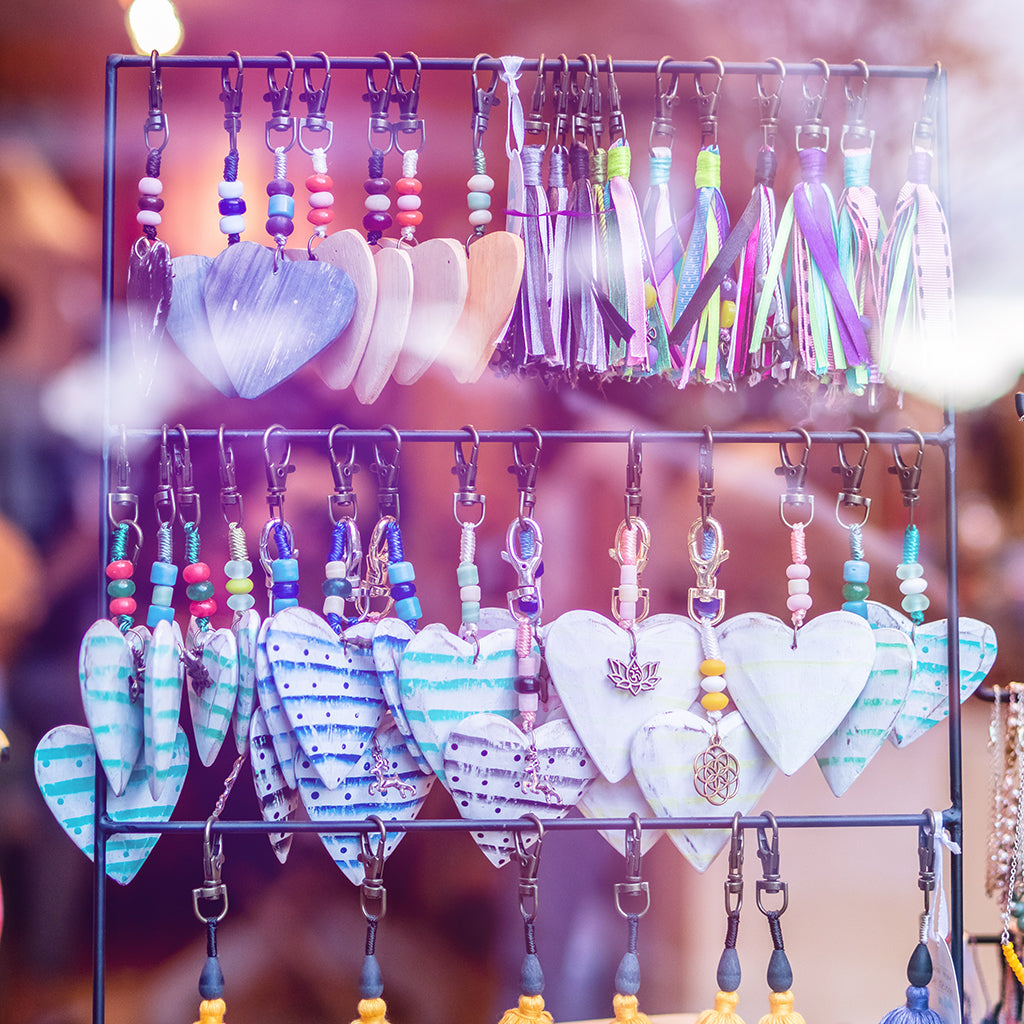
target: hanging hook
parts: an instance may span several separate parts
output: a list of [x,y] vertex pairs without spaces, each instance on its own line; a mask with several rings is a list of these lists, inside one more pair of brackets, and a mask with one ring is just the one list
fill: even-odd
[[[303,68],[304,90],[299,99],[307,104],[307,115],[299,120],[297,138],[300,148],[311,156],[315,149],[329,150],[333,140],[333,122],[326,120],[326,110],[331,80],[331,63],[326,53],[320,51],[313,55],[320,57],[324,65],[324,79],[320,89],[314,89],[311,68]],[[321,146],[306,147],[301,134],[304,129],[315,134],[327,132],[326,143]]]
[[593,65],[589,56],[584,53],[577,58],[586,64],[585,82],[582,87],[577,84],[575,69],[572,73],[571,83],[572,97],[575,103],[572,119],[572,129],[574,140],[578,142],[587,141],[590,129],[591,79]]
[[546,95],[546,87],[545,54],[541,53],[538,63],[537,74],[532,100],[531,109],[524,122],[524,130],[527,135],[535,135],[544,134],[545,138],[543,146],[547,147],[550,137],[550,123],[543,119],[543,111]]
[[695,72],[694,78],[697,101],[698,118],[700,125],[702,147],[717,145],[717,135],[718,125],[717,108],[721,87],[724,81],[725,71],[724,63],[717,57],[709,55],[704,61],[713,65],[717,80],[713,88],[709,90],[704,90],[701,76],[703,72]]
[[522,817],[532,823],[536,832],[535,841],[528,847],[525,840],[525,829],[517,829],[514,834],[515,853],[520,869],[519,894],[519,909],[525,921],[530,922],[535,919],[538,908],[538,886],[537,881],[544,830],[542,822],[536,814],[530,813]]
[[179,520],[182,524],[192,523],[198,526],[200,521],[200,499],[194,485],[193,467],[191,457],[188,435],[183,425],[179,423],[173,428],[179,433],[181,448],[172,448],[177,508]]
[[591,71],[588,78],[589,104],[589,111],[588,118],[592,149],[595,151],[601,148],[604,126],[602,107],[602,99],[599,75],[599,64],[595,54],[589,54],[589,62]]
[[728,915],[738,915],[742,909],[743,899],[744,831],[741,825],[741,814],[737,811],[732,819],[728,875],[724,887],[725,908]]
[[508,472],[516,475],[519,489],[519,522],[531,518],[536,499],[536,484],[539,460],[543,446],[543,438],[539,430],[531,426],[524,428],[533,435],[535,448],[532,460],[528,461],[524,459],[520,440],[513,441],[514,465],[508,467]]
[[703,431],[704,437],[699,446],[698,457],[698,503],[700,507],[702,524],[706,530],[715,499],[714,486],[713,451],[714,443],[711,428],[705,424]]
[[778,125],[778,117],[781,104],[782,93],[786,75],[786,69],[784,64],[779,58],[769,57],[766,62],[775,66],[778,80],[773,92],[768,92],[765,87],[762,73],[756,74],[757,100],[760,112],[760,122],[763,132],[763,139],[765,147],[774,148]]
[[483,136],[487,128],[491,108],[501,105],[496,92],[499,76],[496,68],[491,68],[491,78],[487,87],[481,87],[477,77],[479,64],[483,60],[492,60],[491,55],[487,53],[478,53],[474,59],[471,74],[472,106],[473,113],[472,122],[472,144],[474,152],[481,148]]
[[625,118],[621,108],[621,95],[616,82],[612,56],[607,54],[607,75],[609,98],[609,111],[608,126],[610,143],[625,137]]
[[628,441],[625,493],[625,521],[627,530],[633,527],[633,519],[640,516],[642,500],[641,496],[642,452],[641,442],[635,437],[635,430],[631,429]]
[[[297,119],[291,116],[290,111],[294,75],[296,66],[294,58],[289,51],[279,51],[278,56],[285,58],[288,63],[284,84],[278,88],[275,75],[275,68],[267,67],[268,92],[262,98],[271,104],[272,112],[270,119],[266,123],[265,135],[267,148],[273,151],[280,148],[287,152],[295,144],[297,128]],[[287,144],[282,147],[276,147],[271,143],[271,132],[286,132],[290,134]]]
[[[808,75],[803,75],[803,123],[796,125],[796,149],[811,148],[828,148],[829,140],[829,127],[823,124],[822,115],[825,103],[831,68],[823,58],[815,58],[810,62],[818,67],[823,80],[819,94],[811,93],[808,87]],[[802,144],[802,138],[806,134],[806,144]]]
[[273,424],[265,430],[263,437],[263,446],[267,483],[267,500],[270,518],[275,518],[284,523],[283,506],[288,474],[294,472],[296,467],[290,463],[291,453],[291,442],[287,439],[283,455],[279,461],[274,461],[270,450],[271,438],[275,431],[286,431],[281,424]]
[[[147,148],[158,153],[162,152],[166,146],[169,139],[169,129],[167,116],[163,111],[163,101],[161,71],[158,65],[158,50],[153,50],[150,55],[149,96],[149,109],[147,118],[144,124],[144,140]],[[163,138],[159,145],[154,145],[150,137],[150,132],[163,133]]]
[[224,128],[229,134],[229,150],[237,150],[237,136],[241,126],[242,93],[243,81],[243,59],[237,50],[232,50],[228,55],[234,59],[236,66],[235,84],[231,84],[230,69],[226,66],[222,68],[221,77],[222,90],[219,97],[224,105],[225,111]]
[[668,140],[669,147],[671,147],[675,130],[671,109],[678,101],[679,72],[672,72],[668,88],[663,88],[662,77],[664,66],[673,60],[666,54],[658,62],[655,73],[654,112],[649,135],[649,148],[654,149],[655,139],[660,136]]
[[[361,98],[369,104],[370,109],[367,139],[371,150],[379,150],[386,155],[394,146],[394,133],[388,119],[388,111],[395,79],[395,70],[394,61],[390,54],[385,51],[380,51],[375,56],[386,62],[388,76],[383,89],[378,89],[374,79],[374,68],[367,67],[365,75],[366,91]],[[388,143],[385,149],[375,144],[375,137],[386,134]]]
[[836,510],[837,521],[845,528],[850,529],[853,524],[847,525],[840,516],[840,507],[850,508],[855,507],[863,510],[863,517],[859,525],[866,525],[872,500],[860,493],[870,445],[869,435],[861,428],[853,428],[854,432],[861,436],[863,447],[859,460],[855,463],[850,463],[847,458],[844,443],[837,444],[840,465],[832,467],[832,471],[842,476],[842,487],[837,497]]
[[385,424],[381,429],[391,434],[394,444],[393,460],[389,461],[384,457],[379,441],[374,446],[375,460],[370,470],[378,477],[378,518],[392,517],[396,522],[399,518],[400,505],[398,487],[398,479],[402,442],[400,432],[393,426]]
[[233,450],[226,441],[225,434],[226,427],[222,422],[218,431],[218,456],[219,460],[220,498],[221,506],[225,521],[229,524],[241,525],[243,521],[243,498],[237,487],[235,461]]
[[364,865],[364,878],[360,890],[360,907],[366,920],[375,922],[382,919],[386,912],[386,890],[383,883],[383,870],[387,855],[386,849],[387,831],[382,819],[376,815],[369,815],[367,820],[374,824],[376,831],[376,845],[372,844],[370,832],[360,832],[360,853],[357,858]]
[[908,463],[903,460],[899,443],[894,443],[892,447],[894,462],[893,466],[888,467],[888,472],[897,476],[903,497],[903,503],[910,511],[910,522],[913,522],[914,509],[920,498],[919,490],[925,449],[923,435],[918,431],[911,428],[906,428],[908,433],[912,434],[917,446],[916,456],[913,463]]
[[919,864],[918,887],[923,891],[924,907],[924,919],[930,912],[931,895],[936,886],[936,874],[935,827],[933,823],[933,813],[930,809],[926,809],[925,814],[928,818],[928,823],[919,826],[918,850]]
[[914,126],[912,140],[913,148],[932,152],[936,134],[936,123],[940,86],[940,82],[944,76],[944,72],[941,62],[936,61],[932,73],[926,85],[920,115]]
[[845,82],[846,108],[846,115],[841,138],[841,148],[845,154],[847,138],[851,138],[862,146],[870,146],[874,138],[874,131],[866,128],[865,115],[870,72],[866,61],[858,58],[851,62],[859,69],[861,85],[858,91],[853,88],[851,77],[847,77]]
[[[763,878],[757,881],[756,888],[757,905],[763,914],[776,913],[781,916],[788,907],[788,883],[780,880],[779,828],[772,812],[764,811],[763,815],[769,822],[768,827],[759,824],[757,828],[758,842],[758,856],[762,865]],[[763,895],[774,895],[782,893],[782,904],[778,911],[769,911],[763,904]],[[771,829],[771,839],[769,843],[767,828]]]
[[158,465],[158,484],[154,493],[154,504],[158,525],[165,526],[173,522],[176,512],[174,489],[174,467],[170,447],[168,443],[168,427],[165,423],[162,428]]
[[355,441],[348,440],[344,457],[338,457],[335,440],[338,433],[349,429],[340,423],[331,428],[328,435],[328,444],[332,475],[334,484],[334,491],[328,498],[329,515],[335,526],[344,519],[355,519],[357,515],[357,502],[353,484],[353,476],[360,470],[355,458]]
[[[634,811],[629,815],[631,823],[625,835],[626,881],[614,884],[614,892],[616,909],[621,916],[627,918],[632,917],[639,918],[645,915],[650,907],[650,894],[649,883],[641,878],[642,838],[642,828],[639,814]],[[623,904],[629,901],[636,901],[636,906],[630,910]]]
[[[214,838],[212,834],[212,827],[217,817],[212,815],[206,820],[203,836],[203,885],[193,889],[193,910],[199,921],[208,924],[215,924],[223,920],[227,913],[228,907],[227,889],[222,880],[222,867],[225,859],[223,851],[223,837],[219,834]],[[200,905],[204,900],[219,905],[214,913],[203,913]]]
[[111,480],[111,489],[108,494],[107,507],[108,519],[111,526],[115,527],[122,522],[138,523],[138,496],[130,491],[130,465],[127,452],[126,430],[123,425],[120,429],[120,439]]
[[554,72],[552,85],[555,111],[553,126],[553,131],[560,144],[564,145],[570,128],[572,124],[571,106],[576,97],[576,84],[574,75],[570,75],[568,59],[566,53],[561,53],[559,57],[562,67]]
[[[415,69],[413,83],[407,90],[402,83],[400,70],[396,68],[394,76],[394,86],[395,98],[399,108],[399,118],[393,127],[395,147],[402,153],[421,150],[425,143],[425,121],[417,116],[420,93],[420,86],[422,63],[415,53],[410,51],[402,54],[402,58],[408,58],[414,63]],[[403,146],[400,136],[419,135],[417,144]]]
[[794,463],[790,458],[786,442],[780,442],[779,447],[782,464],[774,470],[775,474],[784,477],[787,489],[785,494],[780,496],[780,513],[783,523],[791,530],[795,524],[789,522],[786,514],[787,506],[805,506],[809,515],[802,525],[809,525],[814,515],[814,496],[804,491],[811,440],[809,433],[804,428],[793,428],[802,436],[803,451],[799,462]]
[[[469,459],[465,455],[462,441],[454,441],[455,464],[450,471],[458,477],[459,489],[453,496],[453,511],[457,524],[479,527],[484,520],[486,509],[486,496],[476,491],[476,482],[480,441],[478,432],[471,424],[461,428],[469,433],[471,446]],[[475,522],[464,520],[459,513],[460,508],[470,508],[479,506],[479,515]]]

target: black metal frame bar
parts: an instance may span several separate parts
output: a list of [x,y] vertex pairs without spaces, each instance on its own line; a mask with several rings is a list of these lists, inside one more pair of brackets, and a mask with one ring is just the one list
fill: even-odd
[[[109,544],[104,502],[109,485],[111,445],[119,434],[111,426],[110,381],[114,283],[114,187],[116,150],[118,71],[151,68],[151,57],[111,54],[106,63],[102,233],[102,296],[101,342],[104,371],[102,461],[99,527],[102,552]],[[959,615],[956,492],[956,439],[954,411],[947,407],[942,431],[923,435],[926,444],[938,446],[944,454],[948,596],[950,806],[941,813],[952,840],[962,846],[962,752],[957,623]],[[93,1024],[103,1024],[105,1013],[106,862],[108,837],[116,833],[199,834],[207,822],[191,821],[118,823],[107,815],[105,779],[98,770],[95,791]],[[911,814],[778,816],[775,820],[782,828],[918,827],[932,824],[928,812]],[[951,854],[951,950],[962,998],[963,875],[961,854]],[[949,211],[948,93],[946,73],[940,72],[937,83],[938,193]],[[390,832],[461,831],[494,827],[494,822],[448,819],[385,823]],[[540,431],[544,441],[576,443],[627,443],[632,435],[625,431],[553,431]],[[712,435],[715,443],[798,443],[804,436],[796,431],[745,432],[725,431]],[[544,821],[545,830],[564,831],[631,829],[633,820],[576,818]],[[420,58],[423,70],[501,70],[500,61],[492,58]],[[229,56],[158,56],[158,68],[233,68],[236,62]],[[645,827],[719,829],[732,827],[732,818],[696,817],[681,819],[650,819],[641,822]],[[643,443],[700,443],[708,437],[704,431],[636,431],[631,437]],[[289,822],[288,830],[298,832],[364,833],[376,831],[376,824],[368,821],[330,825],[308,822]],[[927,79],[935,75],[938,66],[868,66],[872,78]],[[465,430],[400,430],[403,442],[454,442],[468,439]],[[281,822],[219,821],[212,827],[219,833],[265,833],[281,831]],[[381,57],[329,57],[331,69],[384,69],[387,62]],[[726,75],[777,74],[777,65],[766,63],[725,63]],[[479,431],[481,442],[531,441],[536,435],[527,429],[519,431]],[[713,66],[707,61],[669,61],[659,69],[665,74],[706,72]],[[857,443],[863,436],[852,431],[811,432],[812,443]],[[615,73],[654,73],[659,67],[656,61],[614,60]],[[905,444],[917,438],[905,431],[869,433],[871,443]],[[286,68],[289,60],[279,56],[242,58],[247,68]],[[391,431],[352,429],[345,436],[354,440],[393,439]],[[861,77],[862,65],[829,64],[831,75]],[[821,71],[816,63],[787,64],[787,74],[816,75]],[[326,430],[284,429],[289,438],[327,438]],[[297,68],[324,68],[320,57],[294,56]],[[262,430],[225,430],[228,438],[263,438]],[[769,819],[755,814],[740,820],[743,828],[770,825]],[[502,821],[502,829],[535,828],[533,822]],[[128,429],[128,437],[155,437],[160,431]],[[189,430],[191,438],[218,436],[215,429]],[[542,66],[549,72],[564,67],[561,59],[547,59]],[[587,71],[587,61],[568,60],[568,70]],[[394,57],[396,68],[415,67],[410,57]],[[536,70],[541,62],[525,60],[524,70]],[[601,70],[607,70],[608,61],[597,61]],[[101,597],[100,616],[106,612]]]

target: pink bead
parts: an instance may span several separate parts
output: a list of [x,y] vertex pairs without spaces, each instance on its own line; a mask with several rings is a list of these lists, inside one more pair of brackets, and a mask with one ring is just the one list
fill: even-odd
[[414,194],[408,195],[401,195],[397,198],[396,205],[399,210],[418,210],[421,206],[421,200],[419,196]]
[[133,615],[137,609],[137,603],[133,598],[129,597],[114,598],[109,604],[109,611],[112,616],[127,615]]
[[217,601],[212,598],[207,600],[190,603],[190,614],[197,618],[208,618],[217,612]]
[[788,610],[792,612],[809,610],[812,605],[812,598],[807,594],[793,594],[787,600],[786,605]]
[[134,568],[131,561],[126,559],[113,560],[108,564],[105,571],[108,578],[113,579],[126,579],[132,577]]
[[630,621],[635,620],[637,612],[637,602],[620,602],[618,611],[621,619]]
[[161,194],[163,189],[163,185],[159,178],[147,176],[140,179],[138,186],[138,191],[143,195],[157,196]]
[[810,568],[805,564],[801,564],[793,563],[788,566],[786,572],[788,579],[807,579],[810,575]]
[[149,226],[154,227],[158,226],[162,221],[162,217],[158,212],[149,210],[140,210],[136,216],[136,220],[139,225],[145,227]]
[[202,582],[210,578],[210,567],[204,562],[195,562],[185,566],[182,571],[182,577],[185,583],[190,584]]

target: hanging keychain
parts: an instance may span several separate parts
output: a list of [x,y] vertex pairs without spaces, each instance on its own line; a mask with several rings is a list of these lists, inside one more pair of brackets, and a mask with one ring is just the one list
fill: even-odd
[[[797,428],[803,439],[803,452],[799,462],[795,463],[790,459],[785,441],[779,444],[782,466],[775,468],[775,473],[784,477],[786,484],[786,493],[780,496],[780,517],[783,523],[791,532],[791,562],[786,571],[788,595],[786,605],[791,614],[793,626],[793,646],[797,647],[797,634],[813,604],[809,586],[810,569],[807,565],[805,530],[814,518],[814,496],[805,492],[807,464],[811,446],[810,435],[803,428]],[[805,518],[790,522],[790,517],[794,511],[805,513]]]
[[699,72],[694,75],[701,134],[701,146],[697,156],[695,183],[697,191],[692,231],[678,277],[672,329],[668,339],[675,364],[681,369],[680,386],[690,382],[718,383],[723,381],[723,366],[730,337],[729,330],[735,321],[735,282],[730,273],[724,273],[702,309],[693,311],[685,321],[681,318],[702,279],[713,264],[729,232],[729,216],[721,190],[721,169],[718,136],[717,106],[725,72],[721,59],[710,57],[706,60],[715,67],[717,82],[711,90],[704,87]]
[[377,930],[380,922],[385,917],[387,906],[387,894],[382,875],[387,855],[386,849],[387,831],[381,819],[372,814],[369,819],[377,829],[376,846],[368,832],[360,832],[359,837],[361,851],[359,858],[363,866],[363,878],[360,888],[360,907],[367,924],[364,958],[359,980],[360,999],[358,1006],[359,1019],[352,1024],[387,1024],[386,1016],[387,1008],[383,997],[383,981],[379,964],[375,955]]
[[[316,54],[324,62],[324,75],[321,87],[315,89],[310,69],[305,68],[303,74],[305,88],[299,99],[307,104],[307,115],[297,123],[296,139],[301,149],[311,157],[313,173],[305,179],[309,208],[306,218],[313,228],[313,233],[307,241],[307,253],[314,259],[314,240],[321,242],[327,237],[327,226],[334,221],[334,183],[328,173],[326,154],[333,140],[333,123],[326,118],[326,110],[331,81],[330,60],[322,50]],[[318,145],[307,145],[304,133],[309,133]]]
[[938,62],[925,88],[920,115],[914,126],[908,168],[908,180],[900,189],[891,223],[882,246],[879,291],[881,310],[881,343],[878,362],[881,373],[899,378],[911,371],[913,366],[952,354],[955,337],[955,308],[948,224],[942,205],[930,183],[936,136],[939,98],[945,84],[945,72]]
[[218,956],[217,941],[217,927],[227,915],[228,905],[227,889],[221,877],[224,860],[222,835],[212,838],[212,828],[217,817],[216,813],[207,819],[204,831],[203,858],[204,867],[203,884],[192,891],[193,910],[196,917],[206,928],[207,958],[200,975],[198,988],[201,999],[198,1024],[223,1024],[226,1007],[224,999],[224,977]]
[[743,1024],[742,1018],[735,1012],[738,1001],[738,991],[742,977],[740,963],[736,949],[743,898],[744,833],[740,813],[733,815],[731,834],[728,875],[724,885],[724,894],[727,919],[727,927],[724,947],[718,963],[716,974],[717,988],[714,1009],[703,1011],[697,1018],[694,1024]]
[[537,882],[544,830],[541,820],[534,814],[524,815],[532,823],[536,834],[533,843],[527,842],[524,828],[515,831],[515,855],[519,868],[519,883],[518,896],[520,912],[523,918],[526,950],[520,973],[520,994],[517,1008],[511,1008],[504,1013],[499,1024],[530,1024],[539,1020],[543,1024],[552,1024],[553,1017],[544,1007],[543,991],[545,982],[539,959],[536,952],[535,921],[539,906]]
[[141,752],[143,736],[143,691],[145,684],[145,652],[150,636],[146,626],[135,626],[136,584],[132,579],[143,536],[138,520],[138,497],[130,489],[127,441],[122,431],[107,501],[107,516],[111,531],[109,561],[104,572],[110,617],[97,620],[86,631],[79,648],[79,680],[83,707],[99,760],[112,791],[119,796],[124,792]]
[[144,141],[148,151],[144,176],[139,181],[136,220],[143,232],[133,245],[130,253],[126,295],[128,322],[134,360],[143,392],[148,394],[153,382],[159,350],[171,304],[172,280],[170,251],[166,243],[157,237],[157,228],[162,221],[163,185],[159,178],[162,153],[169,140],[168,117],[163,111],[162,83],[157,51],[153,49],[150,59],[149,92],[149,111],[144,126]]
[[[867,523],[872,499],[861,494],[862,483],[871,440],[862,428],[853,428],[861,437],[863,447],[858,461],[854,463],[848,459],[845,447],[841,442],[838,446],[839,465],[831,469],[842,477],[842,488],[837,496],[836,509],[836,519],[840,526],[848,532],[850,556],[843,567],[842,609],[856,614],[867,619],[867,599],[870,591],[869,584],[870,564],[864,559],[863,528]],[[845,522],[841,510],[847,510],[850,514],[851,522]]]

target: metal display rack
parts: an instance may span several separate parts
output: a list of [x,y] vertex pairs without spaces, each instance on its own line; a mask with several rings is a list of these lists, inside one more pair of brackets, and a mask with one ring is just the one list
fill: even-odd
[[[941,451],[945,469],[944,482],[949,692],[949,804],[941,818],[954,843],[962,844],[962,751],[959,685],[956,436],[954,411],[946,408],[941,431],[921,435],[908,432],[866,432],[870,442],[894,445],[923,442]],[[109,393],[114,303],[114,204],[119,75],[123,71],[150,71],[151,57],[111,55],[106,64],[103,195],[102,310],[102,344],[107,386],[104,398],[102,494],[109,489],[113,446],[120,433],[111,425]],[[115,834],[200,835],[209,825],[206,821],[116,822],[107,814],[105,777],[98,767],[95,794],[93,1023],[104,1022],[107,909],[107,841]],[[948,209],[947,82],[945,72],[934,66],[867,66],[871,78],[934,79],[938,194]],[[592,431],[540,430],[542,441],[559,444],[646,443],[700,444],[707,437],[703,431]],[[930,827],[931,819],[925,812],[900,814],[812,815],[776,816],[779,828],[825,828]],[[961,852],[951,854],[951,950],[962,999],[963,875]],[[710,71],[709,61],[614,60],[615,74],[691,74]],[[796,431],[715,431],[714,444],[800,444],[807,435]],[[463,819],[386,821],[388,831],[402,832],[476,830],[493,827],[493,822]],[[634,826],[630,819],[565,818],[541,822],[546,830],[628,830]],[[501,62],[489,58],[419,58],[422,70],[471,71],[501,70]],[[196,69],[234,69],[234,57],[173,56],[156,58],[159,68]],[[732,827],[732,818],[711,815],[704,817],[641,820],[642,827],[719,829]],[[352,823],[289,822],[288,831],[357,834],[376,832],[378,826],[370,820]],[[466,441],[465,430],[398,430],[402,442],[425,443]],[[281,822],[217,820],[213,832],[267,834],[281,831]],[[388,66],[382,57],[329,57],[330,69],[383,70]],[[479,431],[480,444],[534,441],[538,431]],[[724,63],[725,75],[777,75],[776,63]],[[864,440],[862,431],[809,432],[812,443],[855,444]],[[253,69],[284,69],[290,65],[284,57],[245,56],[244,66]],[[394,431],[350,429],[344,436],[351,441],[394,440]],[[278,436],[288,439],[327,439],[327,430],[280,429]],[[851,78],[864,74],[863,64],[829,64],[830,75]],[[224,430],[224,439],[262,438],[263,429]],[[788,74],[819,74],[819,63],[786,64]],[[294,56],[295,68],[323,69],[322,58]],[[109,542],[105,505],[101,501],[100,534],[104,556]],[[741,819],[743,829],[770,825],[766,816],[754,815]],[[534,829],[532,821],[502,821],[505,830]],[[127,429],[129,437],[157,437],[159,429]],[[218,430],[188,430],[191,438],[217,437]],[[411,58],[393,58],[396,69],[415,68]],[[566,68],[561,58],[544,61],[546,71]],[[586,71],[583,60],[569,60],[568,71]],[[537,70],[542,62],[525,60],[523,71]],[[100,617],[106,617],[105,596],[101,587]]]

